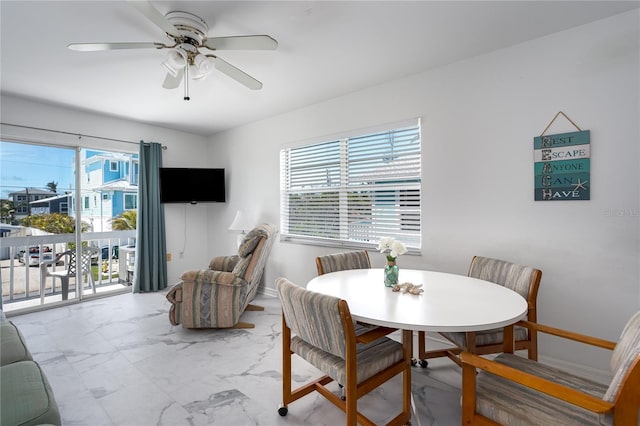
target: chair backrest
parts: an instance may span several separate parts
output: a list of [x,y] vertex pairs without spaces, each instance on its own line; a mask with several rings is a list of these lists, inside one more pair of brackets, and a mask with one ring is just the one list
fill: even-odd
[[492,282],[506,287],[517,292],[529,302],[529,311],[528,320],[532,321],[536,321],[535,314],[535,309],[538,290],[542,274],[541,270],[529,266],[521,265],[502,260],[478,256],[474,256],[471,262],[469,269],[468,276]]
[[370,259],[367,251],[363,250],[361,251],[353,251],[340,253],[317,257],[316,260],[317,272],[319,276],[327,273],[344,270],[359,269],[367,269],[371,268]]
[[257,226],[248,233],[243,240],[238,251],[239,261],[234,268],[233,273],[245,280],[248,284],[249,291],[247,300],[251,301],[257,292],[269,255],[276,238],[278,231],[273,225],[265,223]]
[[622,331],[620,339],[613,351],[610,364],[611,370],[614,376],[606,394],[605,393],[604,399],[612,402],[617,394],[622,383],[625,379],[629,371],[634,365],[640,361],[640,311],[637,311],[627,323]]
[[66,257],[64,265],[66,268],[66,275],[71,277],[75,277],[76,265],[76,254],[75,250],[67,250],[57,255],[54,259],[53,263],[57,263]]
[[309,344],[341,358],[346,359],[345,321],[344,317],[350,317],[346,301],[330,296],[310,291],[296,285],[285,278],[277,278],[276,283],[276,289],[281,302],[283,312],[287,326],[301,339]]
[[[67,267],[66,275],[70,277],[75,277],[77,269],[76,254],[75,249],[63,251],[55,257],[54,264],[66,257],[65,263],[66,269]],[[82,253],[81,272],[86,273],[91,272],[91,264],[92,258],[99,254],[99,250],[92,247],[82,247]]]

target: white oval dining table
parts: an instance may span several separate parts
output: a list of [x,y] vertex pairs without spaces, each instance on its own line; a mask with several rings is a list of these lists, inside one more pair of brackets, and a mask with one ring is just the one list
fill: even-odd
[[[402,330],[402,343],[406,359],[410,359],[413,353],[413,331],[478,331],[510,326],[527,315],[527,301],[516,292],[497,284],[474,278],[454,274],[422,270],[400,269],[399,279],[401,283],[409,282],[415,285],[422,285],[423,292],[417,295],[400,291],[396,292],[384,285],[384,269],[356,269],[332,272],[316,277],[307,283],[307,289],[347,300],[352,318],[366,323]],[[413,420],[420,426],[411,389],[411,368],[403,372],[403,391],[411,394],[411,401],[405,401],[404,412],[413,412]],[[512,351],[512,347],[505,346],[505,350]]]
[[307,289],[346,300],[353,318],[370,324],[407,330],[430,331],[475,331],[499,328],[513,324],[526,316],[527,310],[527,301],[516,292],[501,285],[470,277],[448,273],[400,268],[399,283],[409,282],[415,285],[422,285],[423,292],[417,295],[401,292],[395,292],[383,283],[383,269],[356,269],[328,273],[317,277],[308,282]]

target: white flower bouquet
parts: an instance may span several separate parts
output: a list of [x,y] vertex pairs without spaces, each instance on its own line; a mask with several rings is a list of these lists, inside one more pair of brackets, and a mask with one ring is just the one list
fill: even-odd
[[394,239],[393,237],[383,237],[379,242],[377,249],[382,253],[386,254],[387,261],[392,262],[396,260],[397,256],[407,253],[407,249],[404,243]]

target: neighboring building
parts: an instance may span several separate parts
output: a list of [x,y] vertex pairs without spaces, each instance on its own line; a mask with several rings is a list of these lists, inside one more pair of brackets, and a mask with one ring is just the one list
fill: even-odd
[[19,221],[34,213],[30,211],[32,202],[52,197],[58,195],[54,192],[35,188],[25,188],[24,190],[8,193],[9,196],[13,201],[15,209],[14,216],[17,221]]
[[31,215],[40,214],[45,214],[58,213],[68,215],[72,197],[72,194],[61,194],[53,197],[40,199],[40,200],[31,202]]
[[[90,222],[92,226],[92,231],[96,232],[112,230],[111,219],[128,210],[137,210],[138,200],[138,183],[139,163],[137,154],[115,153],[82,149],[80,164],[82,220]],[[69,207],[70,215],[75,216],[75,204],[71,203]]]

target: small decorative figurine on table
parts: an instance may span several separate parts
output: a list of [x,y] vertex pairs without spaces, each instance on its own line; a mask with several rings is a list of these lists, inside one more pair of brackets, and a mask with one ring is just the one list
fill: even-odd
[[415,285],[409,282],[406,282],[401,284],[397,284],[392,287],[392,291],[397,292],[401,291],[404,293],[408,293],[412,294],[417,295],[425,291],[421,288],[423,284]]

